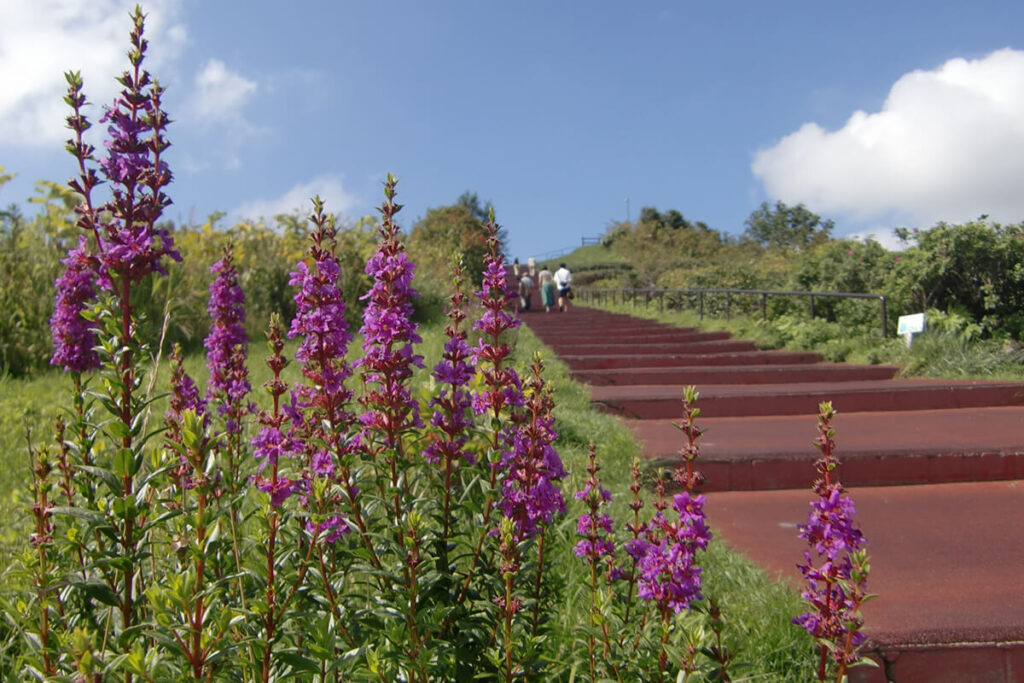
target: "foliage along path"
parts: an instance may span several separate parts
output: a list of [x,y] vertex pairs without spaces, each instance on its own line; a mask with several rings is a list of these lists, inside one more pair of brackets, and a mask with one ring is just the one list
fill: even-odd
[[796,583],[805,542],[798,538],[796,524],[806,522],[817,451],[813,446],[819,402],[830,399],[838,413],[835,426],[841,480],[852,492],[872,563],[868,589],[881,596],[864,607],[866,627],[879,668],[858,667],[851,671],[851,681],[1013,681],[1024,669],[1024,489],[1024,387],[1016,382],[894,380],[897,367],[824,364],[811,352],[757,351],[751,342],[729,339],[727,333],[698,331],[581,307],[564,314],[539,312],[523,315],[524,322],[590,387],[592,400],[598,408],[621,416],[654,461],[675,461],[685,438],[671,423],[681,415],[682,385],[697,384],[701,414],[697,424],[706,430],[697,467],[707,475],[708,519],[726,541],[768,570]]

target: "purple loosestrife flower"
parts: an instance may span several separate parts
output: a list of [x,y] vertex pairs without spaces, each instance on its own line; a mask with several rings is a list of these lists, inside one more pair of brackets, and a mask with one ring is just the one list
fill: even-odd
[[[302,373],[307,382],[295,385],[292,394],[293,408],[283,408],[292,418],[291,442],[296,444],[295,452],[304,458],[303,480],[295,485],[305,494],[307,503],[313,506],[317,521],[311,521],[306,529],[332,539],[348,530],[347,524],[331,512],[340,502],[340,494],[328,492],[329,499],[314,500],[313,478],[328,477],[336,470],[332,459],[344,459],[355,445],[344,437],[354,418],[347,408],[353,393],[343,384],[352,373],[345,356],[352,337],[344,317],[345,307],[338,284],[340,267],[334,253],[336,232],[331,218],[324,213],[322,200],[316,196],[311,220],[314,225],[309,253],[314,267],[300,261],[292,273],[290,283],[300,288],[295,298],[299,310],[289,330],[288,337],[303,337],[295,356],[302,364]],[[324,450],[332,461],[330,468],[323,461]]]
[[240,420],[243,415],[256,409],[254,404],[244,404],[245,398],[251,390],[246,363],[248,340],[244,327],[245,317],[245,297],[238,283],[238,275],[234,266],[232,249],[229,244],[225,249],[224,257],[209,269],[216,276],[210,286],[207,310],[212,321],[209,333],[204,342],[207,353],[207,367],[209,371],[209,383],[207,389],[207,399],[219,401],[219,414],[227,417],[227,432],[232,434],[240,431]]
[[701,569],[696,563],[696,550],[706,548],[712,536],[706,524],[703,509],[705,497],[701,495],[694,496],[688,491],[674,496],[672,507],[678,515],[678,522],[669,522],[660,510],[648,527],[648,538],[635,540],[628,545],[628,552],[638,559],[638,596],[656,602],[663,615],[671,610],[677,613],[689,608],[689,603],[701,597]]
[[327,419],[333,431],[352,420],[345,409],[353,393],[343,385],[352,372],[344,358],[352,338],[345,320],[345,306],[337,283],[340,273],[340,267],[334,255],[334,227],[328,226],[319,203],[317,217],[320,222],[312,236],[314,242],[309,251],[315,263],[311,269],[306,262],[299,262],[291,275],[290,284],[299,287],[299,292],[294,297],[298,310],[288,333],[288,338],[303,337],[296,353],[296,359],[302,363],[302,373],[308,383],[296,385],[293,395],[300,410],[295,416],[304,420],[306,427],[314,433],[321,430],[321,420]]
[[473,328],[483,333],[476,347],[472,349],[472,362],[482,372],[484,388],[473,395],[473,409],[478,414],[489,412],[494,416],[498,416],[504,406],[523,406],[521,383],[515,370],[503,368],[503,363],[513,349],[501,340],[501,336],[505,331],[518,327],[521,322],[508,311],[514,310],[517,292],[510,284],[503,258],[498,251],[498,227],[492,220],[487,224],[489,253],[485,257],[485,266],[481,289],[474,294],[485,310],[482,316],[474,323]]
[[291,448],[287,438],[280,429],[272,426],[264,426],[256,436],[252,438],[251,444],[254,448],[253,455],[259,462],[258,470],[261,474],[267,465],[276,466],[283,456],[287,456]]
[[671,507],[675,512],[675,521],[669,521],[665,514],[670,506],[666,501],[664,480],[660,475],[657,484],[657,498],[654,505],[656,511],[650,522],[642,526],[639,522],[638,512],[642,505],[638,498],[639,474],[637,462],[633,466],[633,501],[629,507],[634,510],[634,522],[627,526],[635,537],[626,544],[626,549],[636,562],[638,596],[656,602],[663,619],[667,619],[670,610],[677,613],[689,608],[690,602],[701,598],[701,569],[696,563],[696,550],[705,550],[712,537],[704,512],[705,496],[695,494],[694,490],[704,479],[693,467],[699,455],[697,441],[703,432],[694,423],[700,412],[696,405],[700,395],[692,385],[684,389],[683,423],[674,425],[687,436],[687,443],[680,451],[686,465],[673,471],[673,479],[687,488],[684,492],[673,496]]
[[[272,378],[264,384],[273,401],[273,409],[261,411],[259,415],[259,422],[262,426],[258,435],[252,439],[253,456],[260,461],[258,473],[251,478],[259,490],[269,494],[273,507],[280,507],[292,494],[295,488],[295,482],[288,478],[279,475],[278,468],[281,457],[302,449],[292,444],[281,429],[286,417],[281,410],[280,400],[287,390],[285,383],[279,377],[287,362],[282,355],[284,345],[278,315],[273,313],[268,330],[268,340],[272,353],[267,359],[267,364],[272,373]],[[262,473],[269,464],[271,474],[267,477]]]
[[[171,389],[169,410],[165,413],[165,423],[168,428],[165,437],[166,442],[179,454],[180,465],[172,472],[184,488],[193,488],[196,482],[195,472],[201,469],[201,463],[191,462],[188,457],[190,444],[185,444],[186,422],[185,412],[190,411],[199,419],[197,426],[205,430],[208,419],[206,413],[206,402],[202,397],[195,383],[184,369],[180,345],[175,344],[171,356],[172,367],[171,372]],[[199,434],[195,437],[205,442],[205,435]]]
[[541,526],[551,521],[555,513],[565,513],[566,507],[557,482],[566,476],[560,457],[551,445],[558,436],[553,427],[551,390],[545,385],[541,376],[543,366],[538,355],[532,364],[532,376],[528,384],[527,418],[520,426],[512,428],[510,448],[504,452],[498,468],[504,472],[502,483],[502,497],[498,504],[505,516],[513,520],[515,537],[518,542],[537,534]]
[[182,365],[183,361],[180,345],[176,344],[171,354],[172,364],[170,407],[165,417],[180,423],[182,414],[187,410],[191,410],[201,417],[205,414],[206,402],[201,396],[197,386],[190,376],[185,371]]
[[431,442],[424,450],[424,456],[431,464],[443,459],[447,464],[461,457],[469,464],[475,463],[474,453],[463,449],[468,440],[468,431],[474,426],[470,415],[471,397],[466,386],[475,373],[468,360],[470,353],[465,331],[460,327],[466,317],[463,307],[465,296],[461,288],[463,280],[461,264],[456,264],[454,273],[455,289],[446,312],[450,322],[444,330],[447,338],[441,360],[434,367],[432,375],[443,386],[430,404],[434,409],[430,424],[439,430],[443,436]]
[[577,524],[577,535],[582,537],[573,550],[578,557],[585,558],[591,564],[595,577],[598,566],[604,562],[607,566],[606,577],[611,581],[622,577],[622,573],[614,566],[615,554],[613,519],[604,511],[605,506],[611,502],[612,498],[610,491],[604,488],[598,475],[600,468],[597,462],[595,448],[592,443],[590,446],[587,470],[589,476],[583,489],[575,494],[576,500],[582,500],[587,507],[587,511],[579,517]]
[[818,680],[824,680],[827,651],[831,652],[841,671],[858,660],[857,649],[867,639],[860,629],[864,623],[858,608],[867,598],[866,582],[868,571],[867,557],[863,550],[865,539],[854,520],[855,506],[836,476],[837,462],[833,455],[835,444],[831,422],[836,414],[830,402],[821,403],[819,415],[819,436],[814,443],[823,455],[814,465],[821,477],[813,484],[818,499],[811,502],[806,524],[798,525],[799,537],[807,541],[809,549],[804,551],[804,563],[796,564],[807,582],[807,589],[801,594],[813,609],[793,619],[794,623],[804,628],[822,644],[822,656]]
[[[108,125],[107,155],[99,161],[100,170],[110,183],[112,199],[97,210],[92,210],[87,192],[97,184],[94,176],[85,171],[84,162],[92,150],[80,144],[69,144],[81,161],[83,176],[71,186],[85,195],[87,213],[92,214],[81,225],[92,228],[99,243],[99,283],[106,289],[114,289],[114,279],[124,280],[120,294],[152,272],[166,274],[163,257],[181,261],[168,231],[154,227],[165,207],[172,203],[162,190],[172,181],[172,175],[161,154],[170,146],[163,134],[169,121],[161,106],[163,90],[141,66],[147,44],[142,38],[143,15],[139,11],[134,15],[135,29],[132,34],[133,49],[130,53],[133,67],[118,80],[125,86],[99,121]],[[97,215],[104,210],[109,212],[109,221],[101,222]]]
[[72,372],[81,372],[98,368],[100,363],[94,348],[97,342],[95,333],[90,324],[82,315],[96,298],[95,282],[96,278],[95,263],[87,251],[87,240],[80,236],[78,246],[70,250],[66,258],[61,261],[67,269],[56,281],[56,295],[55,308],[51,321],[51,331],[54,343],[54,352],[50,362]]
[[395,448],[399,432],[410,427],[422,427],[417,402],[412,399],[408,386],[414,367],[423,367],[422,357],[414,353],[413,344],[421,342],[416,323],[412,322],[412,300],[419,295],[412,286],[415,264],[409,260],[398,237],[398,228],[393,218],[400,208],[394,201],[396,179],[389,174],[385,187],[386,200],[382,207],[381,240],[375,253],[368,261],[365,271],[374,280],[371,289],[363,298],[367,303],[363,317],[364,357],[356,363],[362,375],[365,393],[360,402],[367,408],[360,420],[364,426],[385,436],[387,448]]

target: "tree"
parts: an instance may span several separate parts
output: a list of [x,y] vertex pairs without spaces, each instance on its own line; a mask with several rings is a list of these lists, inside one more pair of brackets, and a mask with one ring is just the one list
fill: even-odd
[[456,200],[455,205],[468,209],[473,216],[482,223],[486,223],[494,209],[491,202],[487,201],[481,206],[477,193],[467,190]]
[[834,226],[833,220],[823,220],[803,205],[789,206],[778,200],[773,207],[766,201],[754,210],[745,222],[746,227],[744,238],[750,241],[756,242],[767,248],[776,248],[801,250],[813,245],[825,242],[829,239]]
[[[482,211],[492,212],[492,208],[489,202],[481,208],[476,195],[467,192],[453,205],[428,210],[425,216],[412,225],[408,245],[409,253],[417,264],[417,280],[443,293],[447,291],[453,256],[461,255],[464,265],[464,271],[475,284],[480,284],[487,247],[486,214],[481,218]],[[504,230],[498,235],[504,252]]]
[[675,268],[697,266],[716,253],[722,245],[721,235],[702,222],[693,223],[686,219],[678,210],[672,209],[662,213],[652,207],[643,207],[636,223],[621,223],[611,226],[606,234],[603,243],[622,255],[635,268],[636,284],[645,287],[658,287],[661,275]]

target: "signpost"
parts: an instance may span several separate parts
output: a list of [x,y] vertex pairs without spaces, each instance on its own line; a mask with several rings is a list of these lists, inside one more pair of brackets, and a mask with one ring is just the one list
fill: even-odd
[[924,331],[925,327],[925,317],[924,313],[919,313],[898,317],[898,323],[897,334],[903,336],[908,347],[911,346],[913,335]]

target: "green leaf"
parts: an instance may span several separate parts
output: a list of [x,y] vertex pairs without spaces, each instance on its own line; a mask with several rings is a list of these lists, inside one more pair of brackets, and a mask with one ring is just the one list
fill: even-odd
[[55,507],[51,509],[51,513],[57,515],[65,515],[85,520],[94,524],[102,524],[106,522],[106,518],[101,512],[77,507]]
[[84,583],[76,584],[87,596],[103,604],[114,607],[119,605],[118,597],[108,585],[99,581],[91,581]]
[[119,448],[116,452],[113,459],[113,470],[115,474],[121,477],[125,477],[134,474],[134,458],[131,449],[125,448]]
[[104,482],[114,495],[120,496],[123,490],[122,481],[112,472],[105,468],[93,466],[77,465],[77,469],[85,472],[98,478]]
[[319,673],[319,667],[317,662],[293,652],[279,652],[275,654],[276,658],[289,666],[296,671],[316,674]]

